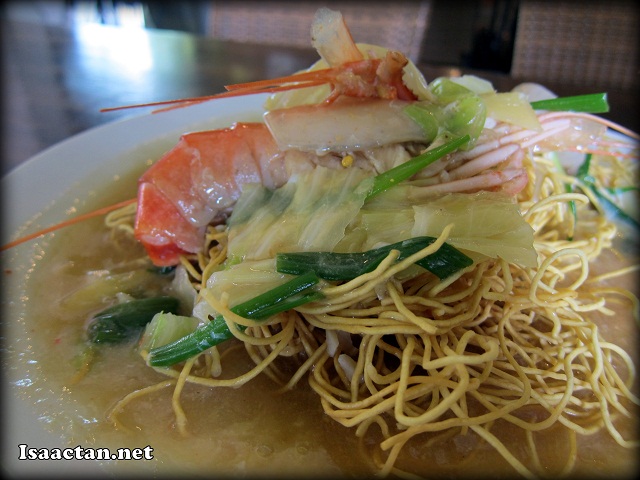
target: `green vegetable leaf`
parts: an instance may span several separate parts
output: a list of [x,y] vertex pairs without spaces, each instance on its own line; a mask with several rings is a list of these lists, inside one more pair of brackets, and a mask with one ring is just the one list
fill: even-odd
[[179,306],[179,301],[173,297],[164,296],[141,299],[116,305],[101,311],[93,317],[87,329],[88,340],[92,343],[118,343],[126,340],[139,333],[146,324],[151,321],[155,314],[162,311],[176,313]]

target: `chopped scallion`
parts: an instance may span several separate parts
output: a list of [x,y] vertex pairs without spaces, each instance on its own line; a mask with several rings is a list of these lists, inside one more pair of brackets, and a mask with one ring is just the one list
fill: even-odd
[[456,150],[471,140],[469,135],[464,135],[415,157],[410,160],[374,177],[373,181],[373,185],[366,198],[368,200],[397,184],[409,178],[430,164],[443,157],[443,156]]
[[605,113],[609,111],[609,106],[606,93],[590,94],[562,97],[531,102],[531,107],[537,110],[562,111],[567,111],[591,113]]
[[[402,260],[425,248],[437,239],[431,237],[417,237],[367,251],[354,253],[316,252],[279,253],[276,257],[276,269],[281,273],[301,274],[310,270],[323,279],[335,281],[350,280],[366,273],[373,271],[392,250],[398,250],[400,254],[397,260]],[[473,263],[472,259],[450,245],[445,243],[438,251],[421,259],[416,263],[443,279]]]
[[[289,310],[306,303],[318,300],[323,297],[321,293],[310,289],[321,280],[313,272],[308,272],[230,309],[231,311],[245,318],[257,320],[262,320],[284,311]],[[229,339],[233,336],[221,314],[208,323],[200,327],[190,334],[166,345],[153,349],[149,353],[148,364],[152,366],[170,366],[199,354],[212,347]]]

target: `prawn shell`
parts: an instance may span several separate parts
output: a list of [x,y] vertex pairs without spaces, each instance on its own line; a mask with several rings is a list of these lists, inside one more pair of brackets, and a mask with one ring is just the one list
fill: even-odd
[[259,123],[241,123],[225,129],[190,133],[183,135],[178,143],[142,175],[139,181],[135,236],[145,247],[155,265],[170,265],[178,263],[180,253],[196,253],[202,249],[205,228],[210,223],[221,220],[228,214],[240,195],[244,184],[259,183],[271,188],[281,186],[287,178],[284,162],[266,126]]
[[188,252],[195,252],[201,249],[204,232],[204,228],[196,227],[184,219],[180,212],[153,183],[144,182],[139,184],[138,195],[138,205],[134,232],[137,240],[143,244],[150,258],[155,265],[162,266],[170,266],[178,263],[180,254]]

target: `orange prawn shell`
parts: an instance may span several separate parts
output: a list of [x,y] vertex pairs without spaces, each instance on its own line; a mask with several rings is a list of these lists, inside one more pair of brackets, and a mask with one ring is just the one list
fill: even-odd
[[178,263],[180,254],[202,251],[205,227],[213,221],[221,221],[239,197],[244,184],[255,183],[277,186],[286,181],[286,174],[273,138],[264,124],[256,123],[238,123],[229,128],[184,134],[176,145],[142,175],[139,181],[135,236],[145,247],[154,264],[166,266]]

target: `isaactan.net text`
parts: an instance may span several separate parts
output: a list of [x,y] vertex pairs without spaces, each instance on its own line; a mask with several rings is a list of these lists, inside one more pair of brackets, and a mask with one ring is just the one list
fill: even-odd
[[26,444],[18,444],[19,452],[18,459],[21,460],[153,460],[153,449],[150,445],[143,448],[119,448],[114,451],[108,448],[86,448],[79,445],[75,447],[63,448],[41,448],[31,447]]

